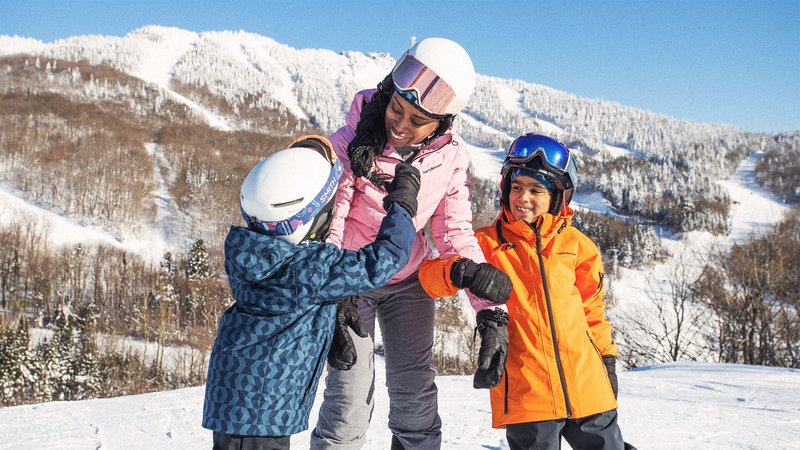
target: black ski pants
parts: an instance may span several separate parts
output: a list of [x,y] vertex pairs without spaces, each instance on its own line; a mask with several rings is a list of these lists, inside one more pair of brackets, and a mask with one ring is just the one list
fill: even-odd
[[244,436],[227,434],[225,433],[213,432],[213,450],[290,450],[290,440],[289,436],[272,437],[264,436]]
[[510,424],[506,428],[506,436],[511,450],[560,450],[562,436],[573,449],[590,450],[622,450],[624,445],[623,439],[617,421],[617,410],[613,410],[584,418]]

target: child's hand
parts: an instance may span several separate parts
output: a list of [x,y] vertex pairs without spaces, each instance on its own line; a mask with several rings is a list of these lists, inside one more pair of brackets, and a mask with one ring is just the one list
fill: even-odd
[[507,329],[509,317],[505,311],[500,308],[480,310],[476,316],[477,328],[481,336],[481,344],[479,352],[478,367],[474,376],[473,385],[475,389],[490,388],[498,385],[505,370],[509,339]]
[[475,295],[479,297],[499,304],[503,304],[507,302],[512,289],[512,283],[509,277],[503,272],[490,264],[486,263],[477,264],[473,261],[467,258],[460,258],[454,264],[451,269],[450,276],[452,284],[459,288],[468,288]]
[[409,212],[412,217],[416,216],[417,206],[417,196],[421,182],[421,176],[418,169],[407,163],[400,163],[396,165],[394,179],[388,184],[387,189],[388,194],[383,199],[384,209],[388,212],[391,203],[397,203]]
[[359,336],[363,338],[368,337],[368,332],[359,315],[357,310],[356,303],[357,297],[349,297],[340,300],[337,310],[337,315],[336,319],[332,344],[328,356],[328,361],[330,365],[339,370],[349,370],[357,361],[357,353],[351,336],[348,329],[349,327]]
[[317,151],[330,161],[336,156],[331,143],[326,137],[319,135],[305,135],[293,141],[289,148],[301,147],[313,149]]

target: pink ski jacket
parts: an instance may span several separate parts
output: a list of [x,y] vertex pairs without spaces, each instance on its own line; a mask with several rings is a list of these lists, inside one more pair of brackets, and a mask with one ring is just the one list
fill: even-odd
[[[452,129],[421,149],[412,163],[421,173],[421,185],[418,197],[418,211],[413,220],[417,233],[409,261],[388,284],[394,284],[408,277],[416,271],[424,261],[432,257],[432,250],[424,228],[430,219],[432,237],[441,257],[446,258],[458,255],[480,263],[486,260],[473,233],[470,194],[469,158],[463,139]],[[387,214],[383,208],[384,193],[366,179],[354,176],[346,149],[354,136],[363,105],[371,99],[376,90],[371,88],[356,94],[346,118],[346,124],[330,136],[330,140],[345,169],[339,182],[334,213],[328,241],[344,249],[357,250],[375,240],[382,219]],[[403,162],[401,155],[391,146],[387,144],[382,154],[376,158],[375,165],[380,172],[393,176],[396,164]],[[497,305],[468,293],[472,306],[476,311]]]

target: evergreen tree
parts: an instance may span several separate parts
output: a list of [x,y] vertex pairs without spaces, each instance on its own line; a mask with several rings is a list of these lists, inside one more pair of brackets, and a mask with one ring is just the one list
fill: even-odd
[[198,239],[193,244],[188,256],[186,271],[186,275],[189,286],[189,296],[186,308],[191,324],[195,324],[197,316],[198,310],[206,304],[207,294],[207,282],[212,276],[209,259],[209,255],[206,250],[203,239]]
[[[161,268],[159,275],[160,294],[157,299],[158,303],[157,322],[158,326],[157,345],[156,366],[160,368],[163,361],[163,346],[170,332],[177,332],[181,326],[180,319],[181,315],[179,298],[179,293],[176,287],[177,266],[172,254],[173,253],[166,251],[160,264]],[[172,317],[175,317],[175,325],[171,327]]]
[[16,327],[0,330],[0,405],[11,405],[24,396],[29,389],[32,376],[30,369],[30,354],[28,348],[29,337],[27,323],[21,317],[17,322]]
[[175,278],[177,271],[177,265],[171,252],[168,251],[164,253],[160,266],[161,270],[159,274],[159,279],[161,291],[161,301],[162,301],[168,304],[175,304],[177,301],[177,290],[175,284]]
[[44,366],[44,377],[47,383],[40,387],[42,396],[47,396],[49,400],[70,400],[74,380],[77,374],[75,369],[78,358],[75,342],[76,333],[74,319],[70,305],[66,305],[57,312],[55,320],[56,329],[50,342],[42,344],[42,354]]
[[188,280],[205,280],[211,277],[211,270],[209,260],[209,255],[205,248],[204,241],[201,239],[197,239],[190,249],[186,274]]

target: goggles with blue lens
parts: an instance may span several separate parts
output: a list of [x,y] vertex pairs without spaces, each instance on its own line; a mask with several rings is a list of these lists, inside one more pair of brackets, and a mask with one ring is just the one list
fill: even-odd
[[540,156],[542,164],[548,169],[553,171],[558,174],[562,174],[566,172],[571,156],[570,151],[560,142],[547,136],[534,134],[526,134],[516,139],[511,145],[507,151],[507,161],[513,164],[524,164],[533,160],[536,156]]
[[305,224],[312,223],[315,217],[322,212],[334,196],[337,189],[339,180],[343,172],[344,168],[341,162],[333,154],[328,157],[333,159],[332,163],[333,165],[327,180],[324,186],[314,199],[292,216],[287,219],[276,221],[263,221],[254,216],[250,216],[240,207],[243,216],[250,227],[266,235],[273,236],[286,236],[290,235]]

